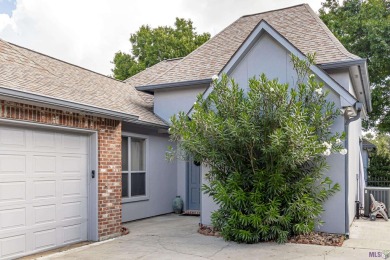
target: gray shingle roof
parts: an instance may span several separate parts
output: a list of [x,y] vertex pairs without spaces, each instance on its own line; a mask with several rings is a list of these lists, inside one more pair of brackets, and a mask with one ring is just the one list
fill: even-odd
[[0,86],[13,89],[51,97],[97,107],[136,116],[138,116],[140,121],[160,125],[167,125],[153,113],[151,105],[146,103],[135,88],[131,85],[68,63],[59,60],[36,52],[7,42],[0,39]]
[[[164,60],[150,67],[131,77],[125,80],[124,82],[128,83],[134,86],[137,86],[146,85],[150,82],[157,78],[167,71],[179,62],[180,62],[182,58],[176,58],[174,59],[170,59]],[[148,105],[153,106],[154,96],[150,94],[142,92],[139,92],[140,95]]]
[[297,6],[251,15],[241,17],[207,42],[191,53],[187,56],[177,62],[164,73],[148,82],[135,82],[133,86],[155,85],[198,80],[211,78],[214,75],[219,73],[261,20],[264,20],[289,41],[304,54],[316,52],[316,63],[321,64],[358,59],[359,57],[348,52],[321,20],[307,4],[303,4]]

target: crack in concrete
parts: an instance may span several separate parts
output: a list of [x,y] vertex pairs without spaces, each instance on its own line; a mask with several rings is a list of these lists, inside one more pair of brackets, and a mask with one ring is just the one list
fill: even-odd
[[205,258],[205,257],[194,254],[182,252],[179,252],[176,250],[171,249],[162,244],[160,240],[162,239],[160,238],[162,237],[158,236],[158,240],[157,241],[160,246],[164,249],[168,251],[180,254],[186,255],[193,256],[205,259],[209,259],[207,258]]
[[213,257],[217,254],[221,252],[223,250],[229,247],[230,246],[229,242],[228,244],[224,246],[220,249],[216,251],[216,252],[209,256],[207,257],[209,258]]

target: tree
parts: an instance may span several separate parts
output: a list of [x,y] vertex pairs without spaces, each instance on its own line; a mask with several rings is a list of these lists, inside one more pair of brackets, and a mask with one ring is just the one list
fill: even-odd
[[[199,95],[190,120],[184,111],[171,118],[172,125],[170,129],[171,141],[177,143],[177,150],[168,150],[168,157],[180,154],[184,158],[191,156],[195,160],[208,165],[211,169],[207,177],[210,184],[202,187],[220,207],[212,215],[212,223],[221,233],[225,240],[248,243],[271,240],[285,242],[290,235],[311,232],[317,224],[321,223],[320,216],[323,211],[323,202],[338,190],[340,186],[321,174],[328,166],[325,159],[333,152],[347,153],[342,144],[343,134],[333,133],[329,130],[336,118],[341,115],[336,106],[325,99],[329,92],[323,92],[323,83],[317,82],[314,75],[308,76],[307,83],[300,79],[298,85],[290,88],[287,84],[282,84],[275,80],[268,80],[265,75],[249,80],[249,89],[247,93],[224,74],[221,80],[213,80],[214,90],[206,99]],[[303,72],[300,76],[307,74],[309,64],[292,56],[293,63],[297,70]]]
[[370,136],[365,135],[372,143],[376,145],[375,152],[371,153],[369,166],[368,169],[368,180],[375,181],[375,186],[389,186],[390,178],[390,136],[383,134],[379,134],[378,136],[370,138]]
[[174,28],[166,26],[160,26],[156,28],[151,28],[150,26],[146,25],[141,26],[138,31],[130,36],[130,42],[132,47],[131,54],[124,53],[119,51],[115,55],[113,62],[116,65],[112,71],[116,79],[123,80],[165,59],[177,58],[186,56],[205,42],[211,37],[209,33],[198,34],[193,26],[192,21],[179,18],[176,18]]
[[319,11],[320,17],[332,32],[349,51],[363,58],[367,58],[369,75],[373,90],[372,97],[373,110],[369,115],[369,121],[365,122],[368,128],[376,127],[379,131],[390,133],[390,2],[387,0],[345,0],[340,4],[338,0],[326,0]]

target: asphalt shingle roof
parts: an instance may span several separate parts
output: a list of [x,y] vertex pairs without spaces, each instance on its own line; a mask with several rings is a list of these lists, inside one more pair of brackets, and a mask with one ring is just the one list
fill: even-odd
[[359,57],[348,52],[321,20],[307,4],[302,4],[297,6],[251,15],[241,17],[207,42],[191,53],[187,56],[177,62],[163,73],[150,73],[160,75],[151,81],[133,82],[134,86],[156,85],[205,79],[207,79],[219,73],[250,34],[259,23],[264,20],[289,41],[304,54],[316,52],[316,63],[320,64],[359,59]]
[[[173,59],[170,59],[164,60],[152,66],[125,80],[124,82],[128,83],[134,86],[137,86],[146,85],[150,82],[157,78],[167,71],[179,62],[180,62],[182,58],[177,58]],[[153,95],[147,93],[141,92],[139,92],[140,95],[148,105],[153,105],[154,97]]]
[[64,100],[97,107],[113,111],[124,113],[131,115],[138,116],[140,121],[160,125],[166,125],[161,119],[154,115],[153,110],[151,105],[144,101],[139,92],[131,85],[68,63],[59,60],[31,50],[9,43],[0,39],[0,86],[3,87],[56,98]]

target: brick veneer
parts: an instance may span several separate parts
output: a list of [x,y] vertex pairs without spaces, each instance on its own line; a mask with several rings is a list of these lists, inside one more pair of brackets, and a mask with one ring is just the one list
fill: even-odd
[[99,240],[103,240],[120,235],[121,219],[122,215],[121,198],[121,122],[116,120],[107,119],[59,110],[0,100],[0,118],[13,119],[52,125],[64,126],[94,130],[98,130],[98,158],[99,162],[98,197],[98,228]]

